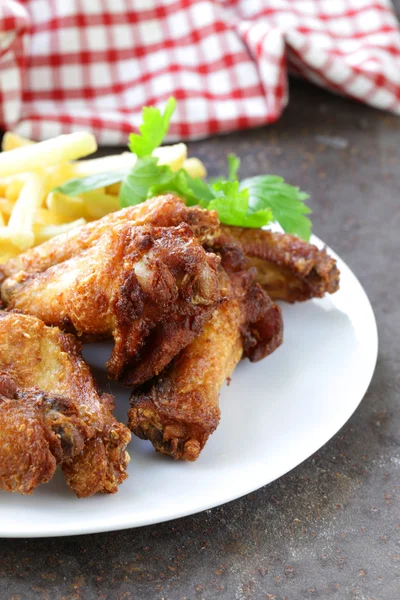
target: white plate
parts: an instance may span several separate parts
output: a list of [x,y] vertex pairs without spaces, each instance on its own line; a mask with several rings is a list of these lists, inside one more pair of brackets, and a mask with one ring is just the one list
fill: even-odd
[[[130,446],[131,460],[128,479],[114,496],[101,495],[79,501],[66,486],[60,473],[48,484],[37,489],[32,497],[0,493],[0,537],[31,537],[68,535],[115,530],[152,524],[192,514],[231,501],[273,481],[298,465],[328,441],[350,417],[366,392],[374,370],[377,354],[377,333],[374,315],[366,294],[350,269],[338,258],[341,275],[341,290],[334,295],[321,300],[294,305],[283,305],[284,343],[273,355],[255,365],[243,360],[235,372],[230,386],[223,389],[221,396],[222,421],[196,463],[182,463],[156,454],[149,443],[135,438]],[[102,366],[110,349],[98,344],[86,348],[85,354],[101,384],[110,389]],[[126,418],[129,391],[113,387],[118,403],[117,414],[122,421]],[[313,243],[323,244],[315,237]]]

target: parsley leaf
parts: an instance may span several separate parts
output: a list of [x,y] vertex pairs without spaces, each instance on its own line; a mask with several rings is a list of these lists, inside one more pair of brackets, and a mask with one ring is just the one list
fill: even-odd
[[121,181],[120,196],[120,206],[124,207],[140,203],[153,196],[170,192],[181,196],[189,206],[198,205],[210,210],[216,210],[221,223],[244,227],[259,228],[273,221],[279,222],[285,231],[309,240],[311,230],[311,221],[305,216],[312,211],[303,203],[309,196],[297,188],[286,183],[282,177],[267,175],[248,178],[241,182],[237,179],[241,160],[234,154],[228,154],[228,180],[220,178],[207,182],[197,178],[192,178],[183,168],[174,173],[169,165],[159,165],[157,157],[152,156],[153,151],[161,144],[168,130],[170,121],[176,105],[175,98],[170,98],[163,113],[159,109],[152,107],[144,107],[142,113],[143,123],[139,128],[140,134],[131,134],[129,138],[129,147],[138,158],[130,171],[123,169],[72,180],[55,189],[65,194],[74,195]]
[[129,174],[125,179],[121,187],[120,194],[120,201],[121,207],[137,204],[149,198],[166,193],[173,193],[181,197],[185,200],[188,206],[200,204],[207,204],[214,196],[208,184],[199,178],[192,178],[183,168],[174,173],[168,165],[161,166],[157,164],[158,159],[154,157],[139,158]]
[[229,171],[228,178],[230,181],[234,181],[238,179],[238,171],[240,167],[240,162],[241,162],[239,157],[233,153],[229,153],[227,157],[228,163],[228,167]]
[[214,194],[212,189],[210,185],[205,181],[203,179],[190,177],[188,173],[185,172],[187,184],[191,192],[196,198],[196,204],[199,203],[203,208],[207,208],[210,201],[214,198]]
[[149,192],[152,187],[157,185],[164,186],[174,175],[169,166],[158,166],[158,158],[150,156],[138,159],[128,175],[123,180],[120,191],[120,206],[124,207],[138,204],[150,197]]
[[243,180],[240,184],[240,189],[247,189],[249,193],[249,211],[257,211],[267,208],[271,209],[274,221],[278,222],[287,233],[297,235],[305,240],[309,240],[311,233],[311,221],[305,215],[311,213],[310,208],[303,203],[309,196],[298,188],[287,184],[282,177],[270,175],[261,175]]
[[53,190],[64,194],[74,196],[89,191],[117,183],[123,180],[129,173],[131,169],[121,169],[107,172],[94,174],[89,176],[69,180],[60,186]]
[[272,217],[272,212],[268,209],[262,209],[249,214],[249,194],[247,189],[239,190],[239,181],[226,181],[224,182],[217,182],[212,186],[215,193],[215,198],[208,203],[207,209],[216,211],[221,222],[228,225],[234,225],[244,227],[259,228],[271,221]]
[[131,151],[139,157],[144,157],[150,155],[162,142],[169,128],[169,123],[176,106],[176,98],[170,97],[167,103],[164,113],[154,107],[143,107],[142,112],[143,123],[139,127],[140,134],[131,133],[129,137],[129,147]]
[[[147,193],[143,196],[146,187],[142,178],[147,178],[150,186],[150,177],[154,175],[154,184],[159,180],[165,181],[166,173],[163,166],[157,166],[157,159],[149,160],[144,163],[139,162],[139,158],[151,158],[152,153],[162,142],[168,130],[171,118],[176,106],[176,100],[171,97],[167,103],[164,113],[154,107],[143,107],[142,112],[143,124],[139,127],[140,135],[132,133],[129,138],[129,146],[131,151],[138,156],[138,160],[131,170],[122,169],[117,171],[106,172],[71,180],[60,186],[56,190],[67,195],[75,195],[119,182],[124,181],[121,191],[121,207],[144,201],[147,197]],[[139,181],[139,188],[136,194],[131,192]],[[128,196],[132,198],[132,202],[127,200]]]
[[214,194],[208,184],[199,178],[192,178],[185,170],[181,169],[177,172],[172,174],[171,178],[169,180],[162,183],[157,183],[152,186],[149,191],[149,197],[156,195],[167,193],[174,193],[183,198],[188,206],[198,205],[199,204],[206,208],[208,202],[214,198]]
[[[238,172],[240,165],[240,159],[237,155],[233,153],[229,153],[227,156],[228,168],[228,181],[234,181],[238,180]],[[226,177],[222,176],[218,176],[210,179],[210,184],[212,185],[216,183],[226,182],[227,181]]]

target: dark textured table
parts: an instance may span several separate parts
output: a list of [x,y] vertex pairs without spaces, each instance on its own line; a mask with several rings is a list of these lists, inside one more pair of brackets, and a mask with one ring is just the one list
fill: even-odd
[[[310,192],[314,229],[355,271],[368,293],[376,313],[380,338],[380,352],[376,371],[368,393],[351,419],[329,443],[302,465],[269,486],[229,504],[195,516],[142,529],[80,537],[34,540],[0,540],[0,600],[81,600],[103,599],[118,600],[212,600],[280,600],[321,599],[398,600],[400,596],[400,363],[399,352],[400,324],[400,150],[400,119],[334,96],[298,81],[291,84],[291,102],[283,118],[274,126],[191,144],[191,153],[202,157],[212,175],[224,169],[226,152],[234,150],[242,157],[242,176],[268,172],[278,173]],[[162,500],[162,489],[155,492]]]

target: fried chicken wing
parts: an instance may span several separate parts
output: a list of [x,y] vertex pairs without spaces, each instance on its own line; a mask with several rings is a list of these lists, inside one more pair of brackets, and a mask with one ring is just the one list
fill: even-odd
[[219,391],[225,380],[230,376],[241,357],[243,350],[240,332],[240,309],[237,302],[224,302],[214,313],[211,319],[206,323],[200,336],[185,348],[165,371],[132,394],[129,415],[129,426],[136,435],[143,439],[149,439],[157,451],[174,457],[192,461],[197,459],[209,436],[217,428],[220,418],[220,410],[218,405]]
[[130,439],[130,431],[115,419],[112,413],[114,399],[106,394],[99,396],[89,369],[81,357],[80,345],[72,335],[61,332],[58,328],[48,327],[36,317],[1,311],[0,319],[0,488],[29,494],[36,486],[49,480],[52,476],[57,465],[61,464],[68,484],[79,497],[86,497],[98,492],[116,493],[119,484],[126,478],[126,468],[130,458],[125,449]]
[[10,309],[17,309],[40,318],[48,325],[55,325],[89,339],[113,337],[115,344],[108,366],[109,376],[133,386],[160,372],[178,352],[199,334],[203,325],[209,318],[221,299],[217,277],[218,257],[203,250],[187,223],[174,227],[134,226],[128,221],[115,226],[106,232],[92,245],[68,259],[40,273],[20,272],[6,280],[2,287],[2,297]]
[[283,325],[281,310],[275,303],[271,302],[271,298],[256,280],[256,270],[249,266],[248,260],[245,256],[240,246],[233,240],[219,246],[218,251],[221,261],[221,267],[229,277],[231,289],[229,296],[239,302],[241,310],[241,326],[240,330],[243,346],[243,356],[254,362],[261,360],[270,354],[282,343]]
[[78,410],[74,402],[60,396],[50,396],[34,388],[24,389],[18,386],[12,372],[0,372],[0,488],[10,492],[18,492],[22,494],[30,494],[39,484],[48,482],[53,475],[58,464],[67,459],[72,459],[84,450],[84,443],[90,433],[83,419],[79,418]]
[[107,215],[101,219],[90,223],[82,227],[56,237],[19,255],[0,266],[0,282],[7,278],[16,274],[20,271],[27,273],[40,273],[71,258],[77,254],[97,243],[101,236],[117,226],[128,222],[135,225],[143,225],[150,224],[160,227],[176,226],[182,223],[189,224],[200,243],[210,243],[220,233],[218,217],[215,211],[209,211],[196,207],[187,207],[180,198],[169,194],[153,198],[145,202]]
[[217,245],[226,243],[227,240],[232,239],[239,243],[249,262],[257,271],[257,280],[273,299],[295,302],[322,297],[326,293],[334,293],[339,287],[339,281],[340,273],[336,265],[336,261],[327,254],[326,250],[320,250],[315,246],[295,236],[264,230],[222,226],[222,237],[217,241]]
[[282,342],[282,322],[280,310],[254,280],[254,271],[242,270],[244,262],[243,258],[238,262],[237,247],[226,251],[221,263],[231,272],[229,276],[221,267],[220,274],[220,286],[226,299],[215,311],[212,317],[204,326],[202,333],[185,348],[160,375],[132,393],[129,415],[129,426],[138,437],[150,440],[157,451],[175,458],[193,461],[197,459],[207,440],[217,427],[220,419],[219,396],[221,385],[231,374],[242,356],[248,356],[252,361],[259,360],[274,350]]

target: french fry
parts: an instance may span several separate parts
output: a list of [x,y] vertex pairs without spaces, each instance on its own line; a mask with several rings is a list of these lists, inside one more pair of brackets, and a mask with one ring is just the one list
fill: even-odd
[[[2,148],[3,152],[0,156],[0,263],[34,245],[85,224],[89,220],[98,219],[120,208],[119,200],[120,182],[75,196],[64,195],[54,190],[69,180],[114,170],[130,170],[137,160],[136,155],[130,152],[86,160],[76,160],[96,151],[97,145],[94,136],[86,132],[64,135],[42,142],[36,143],[11,132],[7,132],[3,137]],[[169,165],[173,172],[183,168],[193,177],[206,177],[206,171],[202,162],[196,158],[187,159],[187,146],[181,143],[157,148],[153,153],[160,165]]]
[[34,237],[33,232],[20,230],[14,231],[7,226],[0,228],[0,249],[6,253],[11,251],[16,247],[16,255],[22,250],[24,250],[32,246],[34,241]]
[[15,149],[21,147],[36,143],[31,140],[9,131],[4,134],[2,141],[1,147],[2,151],[7,151]]
[[37,245],[60,234],[65,233],[74,229],[81,226],[85,225],[87,221],[83,218],[81,218],[65,224],[57,225],[48,225],[42,226],[38,225],[34,225],[35,237],[35,241]]
[[104,187],[100,187],[102,188],[97,188],[93,190],[90,190],[81,194],[83,198],[86,198],[92,196],[96,197],[100,194],[106,194],[106,188]]
[[14,204],[9,201],[8,199],[0,197],[0,210],[3,215],[9,218],[14,208]]
[[45,195],[49,194],[55,188],[61,185],[65,182],[70,179],[75,178],[75,172],[73,163],[66,162],[53,166],[46,168],[45,185]]
[[[86,160],[74,163],[74,177],[81,177],[104,172],[122,169],[129,169],[133,167],[137,159],[136,155],[130,152],[123,152],[121,154]],[[162,165],[168,164],[174,172],[180,169],[187,156],[187,148],[185,144],[180,143],[174,145],[161,147],[154,150],[153,155],[159,158],[159,164]]]
[[32,173],[26,181],[14,206],[8,224],[7,229],[10,234],[12,242],[22,250],[29,248],[34,244],[35,238],[33,230],[33,224],[36,211],[42,204],[44,196],[44,191],[43,180],[37,173]]
[[182,166],[187,157],[187,148],[185,144],[181,143],[169,146],[165,146],[157,148],[153,151],[153,156],[158,157],[158,165],[169,165],[174,172],[179,170]]
[[96,151],[97,149],[97,144],[94,136],[87,132],[78,132],[76,133],[62,135],[55,138],[34,144],[21,147],[0,154],[0,177],[4,177],[22,172],[39,170],[45,166],[54,165],[83,157]]
[[92,159],[77,162],[73,164],[74,172],[73,177],[83,177],[99,173],[122,169],[130,169],[135,163],[137,159],[135,155],[129,152],[125,152],[118,155],[113,155]]
[[87,214],[93,219],[99,219],[111,212],[119,210],[120,205],[118,196],[102,193],[91,192],[82,194]]
[[10,202],[15,203],[17,199],[20,194],[22,189],[26,182],[26,178],[15,177],[10,180],[5,190],[5,196]]
[[59,225],[67,223],[70,219],[69,218],[56,213],[52,212],[46,208],[40,208],[36,211],[34,223],[37,225]]
[[[15,179],[21,180],[22,181],[26,181],[29,175],[29,172],[17,172],[19,173],[15,174],[5,177],[0,178],[0,185],[5,188]],[[40,169],[39,172],[43,173],[43,169]]]
[[119,183],[115,183],[106,187],[105,190],[107,194],[119,196],[121,184]]
[[[66,181],[75,177],[74,164],[68,162],[46,167],[39,169],[33,170],[44,177],[45,181],[45,191],[48,193]],[[24,183],[31,173],[28,172],[23,172],[0,179],[0,194],[6,197],[8,196],[10,200],[15,201],[16,197],[21,189]]]
[[186,159],[183,163],[182,167],[192,178],[204,178],[208,175],[206,169],[201,160],[195,157]]
[[3,217],[7,217],[7,219],[9,218],[13,210],[14,206],[14,204],[5,198],[0,198],[0,211],[3,215]]
[[70,196],[57,192],[52,192],[47,196],[46,205],[49,210],[54,213],[68,218],[70,220],[74,220],[85,216],[85,204],[83,200],[80,196]]
[[[45,188],[45,196],[55,188],[61,185],[66,181],[75,177],[74,164],[67,162],[34,171],[43,176]],[[5,197],[12,202],[15,202],[27,178],[29,177],[30,173],[26,172],[7,177],[0,181],[0,193]]]

